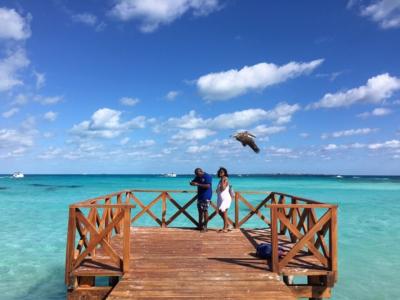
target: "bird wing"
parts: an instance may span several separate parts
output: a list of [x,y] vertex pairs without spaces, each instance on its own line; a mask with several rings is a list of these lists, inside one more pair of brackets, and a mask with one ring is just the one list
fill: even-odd
[[254,141],[253,139],[250,144],[249,142],[249,147],[251,147],[255,153],[259,153],[260,151],[259,147],[258,147]]
[[245,132],[251,137],[255,138],[257,137],[253,134],[249,132]]
[[251,148],[255,153],[259,153],[260,151],[259,147],[256,144],[254,140],[250,137],[246,137],[242,142],[243,142]]

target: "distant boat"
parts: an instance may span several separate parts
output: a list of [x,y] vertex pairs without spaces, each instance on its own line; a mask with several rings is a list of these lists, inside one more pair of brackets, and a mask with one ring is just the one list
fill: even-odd
[[165,177],[177,177],[177,174],[173,172],[168,173],[164,174]]
[[24,174],[21,172],[16,172],[12,174],[13,178],[24,178]]
[[343,176],[339,175],[337,175],[336,178],[343,178]]

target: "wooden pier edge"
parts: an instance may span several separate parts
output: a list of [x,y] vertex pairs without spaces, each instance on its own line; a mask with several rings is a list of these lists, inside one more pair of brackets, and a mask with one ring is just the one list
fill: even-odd
[[[149,216],[161,230],[153,234],[162,234],[159,238],[173,237],[174,232],[173,223],[178,216],[185,216],[195,227],[197,216],[192,216],[187,209],[196,202],[196,196],[193,191],[167,190],[142,190],[137,189],[122,191],[72,204],[69,209],[66,252],[65,281],[68,290],[67,299],[107,299],[120,299],[112,296],[123,281],[139,272],[133,252],[142,250],[136,247],[141,244],[146,250],[150,245],[142,244],[133,233],[142,230],[134,224],[144,215]],[[271,243],[272,255],[270,260],[259,260],[258,264],[265,264],[263,274],[275,274],[281,278],[283,295],[288,292],[294,297],[315,299],[330,298],[331,290],[338,278],[337,250],[337,206],[278,192],[248,191],[236,191],[233,203],[234,218],[229,220],[234,228],[235,236],[240,233],[232,243],[237,244],[250,245],[254,254],[254,246],[262,242]],[[193,247],[208,248],[207,240],[210,235],[210,245],[225,248],[224,240],[214,241],[211,233],[202,236],[206,244],[197,245],[192,238]],[[265,225],[264,229],[246,228],[245,224],[253,217],[258,217]],[[248,285],[253,284],[255,290],[253,296],[265,294],[274,287],[267,284],[261,290],[249,280]],[[189,194],[190,199],[184,202],[176,200],[175,194]],[[98,280],[101,276],[108,278],[108,285],[98,286]],[[157,216],[152,209],[158,202],[161,208],[161,215]],[[250,210],[241,217],[239,205],[246,206]],[[152,201],[143,201],[142,195],[157,195]],[[305,277],[307,283],[299,284],[295,282],[297,277]],[[222,258],[216,268],[226,268],[226,263]],[[217,216],[216,205],[212,204],[214,212],[209,215],[211,219]],[[180,232],[182,240],[186,238],[183,234],[191,235],[188,230]],[[186,297],[182,294],[174,294],[173,298]],[[172,209],[174,213],[168,218],[167,212]],[[154,270],[148,274],[140,272],[146,279]],[[176,253],[177,249],[171,248],[169,253]],[[151,253],[146,252],[144,258],[151,257]],[[246,199],[246,195],[253,195],[253,199]],[[252,267],[248,266],[244,272],[249,272]],[[277,293],[273,299],[281,299]],[[243,294],[236,292],[237,299]],[[192,292],[188,298],[196,296]],[[207,253],[211,257],[213,252]]]

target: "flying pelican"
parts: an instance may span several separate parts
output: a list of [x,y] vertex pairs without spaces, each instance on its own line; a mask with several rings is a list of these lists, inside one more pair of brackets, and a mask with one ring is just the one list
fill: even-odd
[[254,140],[255,136],[247,131],[241,131],[243,132],[239,132],[232,136],[238,141],[241,142],[242,145],[245,146],[249,146],[255,153],[259,153],[260,151]]

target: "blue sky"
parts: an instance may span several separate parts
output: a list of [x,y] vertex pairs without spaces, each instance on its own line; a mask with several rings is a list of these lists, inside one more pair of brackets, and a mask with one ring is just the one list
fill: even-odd
[[[398,0],[340,1],[146,0],[74,1],[1,1],[0,10],[0,174],[19,170],[28,173],[162,173],[167,172],[190,173],[198,165],[212,173],[221,165],[236,173],[400,174],[400,4]],[[255,154],[228,136],[244,128],[254,133],[262,152]]]

